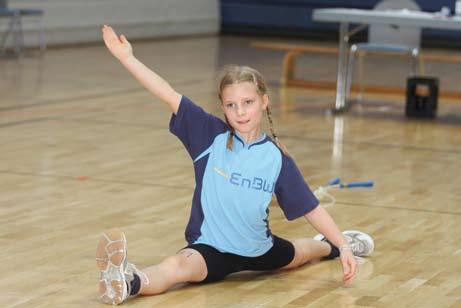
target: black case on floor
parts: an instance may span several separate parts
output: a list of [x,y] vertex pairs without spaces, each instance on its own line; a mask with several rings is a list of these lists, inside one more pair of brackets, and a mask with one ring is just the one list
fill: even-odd
[[437,109],[439,81],[437,78],[429,77],[411,77],[407,79],[406,108],[406,117],[429,118],[435,118]]

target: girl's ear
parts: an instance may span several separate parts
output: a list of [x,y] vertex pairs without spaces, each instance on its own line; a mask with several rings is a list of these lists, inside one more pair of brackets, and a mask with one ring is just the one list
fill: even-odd
[[264,94],[263,97],[263,110],[267,110],[268,105],[269,107],[270,102],[269,98],[267,94]]

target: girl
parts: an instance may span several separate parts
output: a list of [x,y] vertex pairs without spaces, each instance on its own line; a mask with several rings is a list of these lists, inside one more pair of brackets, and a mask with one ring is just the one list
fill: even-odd
[[[178,93],[164,80],[135,58],[130,44],[124,35],[118,36],[110,26],[104,26],[102,30],[105,44],[109,50],[144,87],[164,102],[173,113],[170,123],[170,131],[182,141],[194,163],[196,182],[190,219],[186,229],[187,246],[159,264],[140,270],[127,261],[127,244],[124,233],[117,229],[108,230],[103,233],[97,247],[97,263],[101,273],[99,286],[102,302],[110,304],[120,304],[128,298],[139,294],[152,295],[164,292],[174,285],[183,282],[209,282],[221,280],[229,274],[245,270],[265,271],[296,268],[314,259],[323,258],[330,259],[339,257],[343,268],[343,281],[349,284],[355,276],[356,264],[354,256],[366,256],[371,254],[374,244],[370,236],[358,231],[346,231],[342,234],[330,216],[318,203],[286,149],[274,133],[266,86],[262,77],[257,71],[248,67],[229,67],[220,83],[219,95],[226,122],[206,112],[186,97]],[[309,223],[323,235],[316,237],[321,241],[305,238],[289,241],[271,234],[268,224],[268,207],[274,193],[278,202],[288,220],[304,216]],[[264,111],[267,115],[273,139],[265,135],[260,128]]]

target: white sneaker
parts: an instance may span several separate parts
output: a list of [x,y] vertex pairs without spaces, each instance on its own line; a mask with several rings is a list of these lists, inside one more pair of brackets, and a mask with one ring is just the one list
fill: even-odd
[[[342,233],[348,242],[351,248],[354,255],[359,257],[363,257],[371,255],[374,250],[374,242],[370,235],[363,232],[353,230],[343,231]],[[324,241],[328,240],[321,234],[318,234],[312,239],[319,241]]]
[[100,272],[99,290],[101,299],[106,304],[118,305],[124,301],[129,297],[131,289],[131,282],[134,278],[134,273],[139,273],[135,266],[127,261],[127,244],[125,236],[121,230],[115,229],[104,231],[99,241],[96,251],[96,259]]

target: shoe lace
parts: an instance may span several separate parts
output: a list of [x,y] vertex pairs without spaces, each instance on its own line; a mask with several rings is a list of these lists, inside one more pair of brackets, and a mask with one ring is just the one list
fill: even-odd
[[349,236],[345,236],[348,241],[355,259],[356,259],[357,263],[359,264],[363,264],[367,261],[365,259],[357,255],[357,254],[362,253],[365,249],[366,248],[364,243],[361,241],[355,238],[353,238]]
[[352,251],[354,255],[363,253],[366,249],[365,244],[357,238],[349,236],[346,236]]

